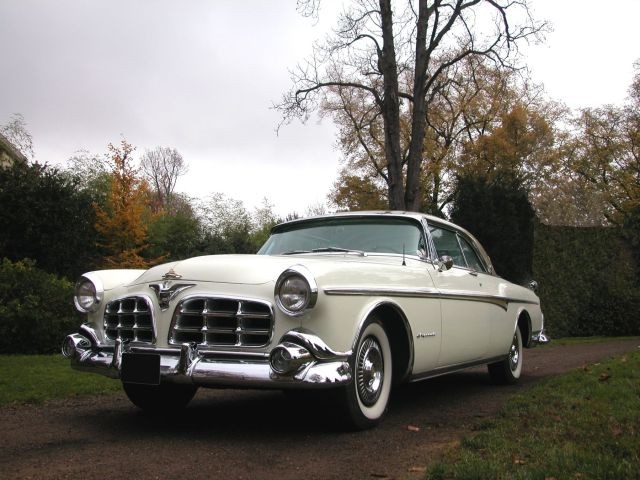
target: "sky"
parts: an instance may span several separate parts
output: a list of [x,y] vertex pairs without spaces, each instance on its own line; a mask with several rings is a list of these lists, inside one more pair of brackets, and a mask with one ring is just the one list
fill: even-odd
[[[334,22],[337,1],[327,0],[319,22],[298,15],[295,0],[49,0],[0,0],[0,125],[7,123],[15,112],[23,115],[33,139],[36,160],[62,166],[79,149],[98,154],[107,153],[107,145],[124,139],[136,146],[138,155],[159,145],[178,149],[189,166],[189,172],[178,181],[177,191],[202,198],[219,191],[253,209],[266,197],[279,215],[295,212],[303,214],[308,207],[324,204],[340,167],[341,154],[336,147],[335,128],[329,119],[312,118],[305,124],[294,122],[276,131],[281,115],[271,107],[290,86],[289,70],[310,53],[313,40],[322,38]],[[527,47],[524,58],[534,80],[544,84],[548,96],[573,108],[623,103],[633,75],[633,62],[640,58],[640,35],[635,24],[640,16],[640,0],[531,0],[535,18],[548,20],[553,28],[543,45]]]

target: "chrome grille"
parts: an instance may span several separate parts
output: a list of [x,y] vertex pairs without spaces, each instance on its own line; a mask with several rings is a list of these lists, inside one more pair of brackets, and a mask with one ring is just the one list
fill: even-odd
[[271,306],[266,302],[216,297],[191,297],[180,302],[176,308],[172,321],[169,337],[169,344],[181,344],[195,342],[201,347],[214,346],[256,347],[268,345],[271,337],[273,316]]
[[107,304],[104,317],[104,327],[107,338],[114,340],[118,339],[139,342],[153,343],[154,339],[152,311],[149,301],[143,297],[129,297],[113,301]]

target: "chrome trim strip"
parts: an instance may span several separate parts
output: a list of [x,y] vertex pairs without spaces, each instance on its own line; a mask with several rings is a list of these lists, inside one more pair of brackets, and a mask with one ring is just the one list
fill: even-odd
[[385,288],[365,287],[367,288],[351,287],[328,287],[323,290],[326,295],[365,296],[383,296],[398,297],[421,298],[435,298],[447,300],[475,301],[494,304],[506,310],[509,303],[539,304],[539,302],[523,299],[521,299],[453,290],[448,290],[440,291],[434,288],[414,289]]
[[505,355],[479,360],[471,362],[438,368],[430,371],[414,375],[409,380],[410,382],[414,382],[428,379],[444,375],[480,365],[488,364],[503,360],[507,356]]

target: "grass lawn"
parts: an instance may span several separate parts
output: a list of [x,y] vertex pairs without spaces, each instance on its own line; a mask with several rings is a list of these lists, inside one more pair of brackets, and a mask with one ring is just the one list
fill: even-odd
[[450,451],[442,461],[433,467],[427,475],[428,479],[629,479],[640,479],[640,351],[622,357],[544,381],[511,399],[500,415],[477,425],[475,433],[464,440],[459,447]]
[[52,399],[66,398],[81,395],[101,394],[121,391],[121,385],[119,381],[96,375],[73,370],[70,366],[70,361],[58,353],[57,355],[0,355],[0,405],[15,403],[28,403],[39,402]]

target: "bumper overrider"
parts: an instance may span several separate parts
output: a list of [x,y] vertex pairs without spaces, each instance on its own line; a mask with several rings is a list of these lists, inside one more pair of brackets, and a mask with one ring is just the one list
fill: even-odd
[[62,353],[71,360],[71,365],[76,369],[100,374],[113,378],[122,378],[122,368],[128,354],[145,354],[159,361],[159,376],[157,381],[149,381],[148,383],[164,382],[193,384],[206,387],[229,386],[256,388],[330,388],[350,383],[352,378],[351,368],[348,362],[351,352],[334,352],[319,337],[301,329],[289,331],[272,350],[270,354],[225,352],[199,350],[195,344],[184,344],[179,348],[157,348],[150,346],[133,345],[127,341],[116,340],[114,345],[100,345],[94,332],[89,326],[83,325],[78,333],[67,336],[62,347]]

